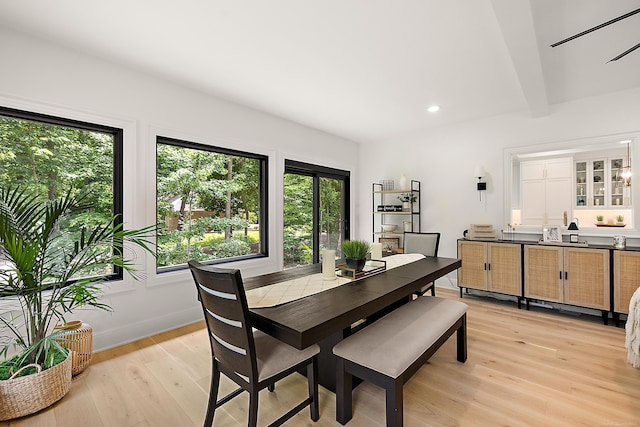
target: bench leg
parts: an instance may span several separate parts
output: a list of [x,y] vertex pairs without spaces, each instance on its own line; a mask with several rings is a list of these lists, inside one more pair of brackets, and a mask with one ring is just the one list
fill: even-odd
[[458,328],[457,333],[457,360],[464,363],[467,358],[467,345],[466,322],[466,312],[462,317],[462,325]]
[[336,366],[337,370],[336,379],[336,421],[343,425],[350,421],[352,417],[352,375],[345,371],[344,360],[338,357]]
[[401,381],[394,381],[386,386],[386,427],[399,427],[403,426],[403,385]]

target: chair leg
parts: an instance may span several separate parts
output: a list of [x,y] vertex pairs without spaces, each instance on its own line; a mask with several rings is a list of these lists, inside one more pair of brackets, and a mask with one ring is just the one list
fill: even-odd
[[462,318],[462,325],[458,328],[457,333],[457,360],[464,363],[467,358],[467,347],[466,324],[466,314],[464,314]]
[[256,389],[252,389],[249,393],[250,396],[249,401],[249,408],[248,427],[257,427],[258,409],[259,391]]
[[403,385],[401,381],[393,381],[386,389],[386,427],[399,427],[403,426]]
[[218,369],[216,360],[212,357],[212,371],[208,405],[205,419],[204,423],[204,427],[208,427],[212,426],[216,408],[217,408],[217,397],[219,388],[220,378],[220,372]]
[[268,391],[270,392],[274,392],[275,390],[275,382],[267,386]]
[[344,360],[338,356],[336,366],[337,373],[336,382],[336,419],[340,424],[344,425],[351,420],[352,416],[352,375],[345,371]]
[[309,396],[312,400],[310,407],[310,416],[312,421],[318,421],[319,417],[319,408],[318,385],[318,374],[317,359],[317,355],[311,359],[311,363],[307,367],[307,378],[308,384]]

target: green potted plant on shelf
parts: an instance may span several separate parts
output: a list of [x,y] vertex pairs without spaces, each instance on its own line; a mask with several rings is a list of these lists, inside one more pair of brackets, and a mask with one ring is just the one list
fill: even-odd
[[362,271],[366,263],[366,257],[370,250],[370,245],[368,242],[360,240],[347,240],[342,243],[341,247],[342,253],[346,260],[346,263],[348,267],[356,270],[357,272]]
[[80,226],[78,233],[61,233],[61,224],[73,214],[87,211],[90,207],[84,201],[86,196],[74,196],[71,191],[54,201],[45,200],[18,187],[0,186],[0,354],[3,360],[0,364],[0,421],[33,413],[48,406],[63,397],[68,390],[71,378],[71,357],[64,345],[64,330],[54,330],[57,323],[66,321],[64,316],[81,307],[88,306],[110,311],[110,306],[100,302],[101,289],[99,285],[115,266],[136,277],[135,266],[132,260],[125,256],[132,245],[152,253],[147,238],[156,226],[126,231],[116,216],[90,229]]
[[624,216],[622,215],[617,215],[616,218],[616,220],[618,224],[622,224],[624,221]]
[[408,193],[402,193],[399,197],[398,195],[398,199],[402,202],[403,210],[408,211],[410,211],[412,203],[416,202],[418,197],[411,192],[406,192]]
[[597,222],[598,224],[602,224],[603,222],[604,216],[602,215],[598,215],[596,216]]

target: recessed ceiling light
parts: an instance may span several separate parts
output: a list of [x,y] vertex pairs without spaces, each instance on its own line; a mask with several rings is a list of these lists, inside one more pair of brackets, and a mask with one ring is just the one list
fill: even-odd
[[434,113],[439,111],[440,107],[437,105],[433,105],[429,107],[428,107],[427,111],[431,113]]

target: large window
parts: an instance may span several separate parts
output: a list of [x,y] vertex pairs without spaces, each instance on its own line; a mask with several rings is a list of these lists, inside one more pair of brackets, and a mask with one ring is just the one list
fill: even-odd
[[[90,228],[94,224],[103,224],[116,214],[118,223],[122,221],[122,145],[123,133],[121,129],[17,110],[0,107],[0,182],[3,186],[17,185],[50,200],[54,200],[70,191],[75,194],[87,194],[85,201],[91,208],[66,219],[59,225],[62,236],[79,232],[80,227]],[[104,271],[90,273],[103,274],[110,278],[121,277],[122,272],[111,266]]]
[[285,160],[284,189],[284,234],[283,239],[284,267],[289,268],[312,263],[318,263],[323,249],[331,249],[339,251],[342,242],[349,237],[349,181],[350,173],[346,171],[289,160]]
[[157,216],[160,226],[157,238],[157,265],[159,271],[183,268],[188,260],[220,262],[242,258],[266,255],[266,211],[267,190],[266,186],[267,160],[265,156],[162,137],[157,137],[156,181],[157,185]]

